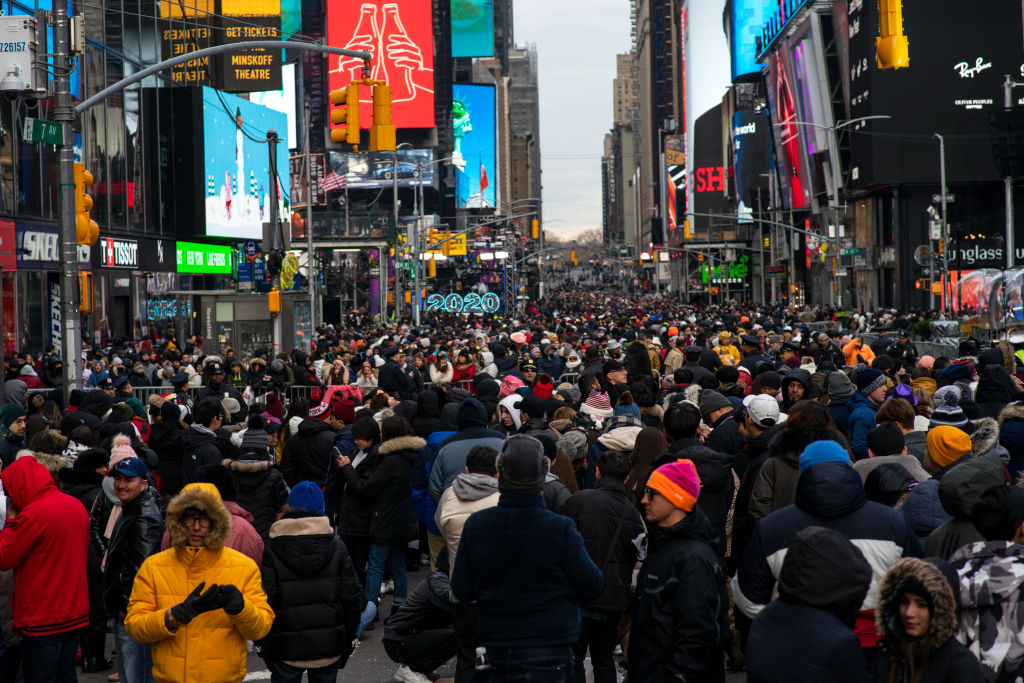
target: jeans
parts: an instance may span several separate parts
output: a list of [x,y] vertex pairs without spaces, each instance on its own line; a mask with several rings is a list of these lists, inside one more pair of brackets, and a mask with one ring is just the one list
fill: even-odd
[[384,640],[385,651],[391,659],[397,663],[405,665],[412,670],[425,675],[429,674],[455,656],[456,652],[455,636],[451,629],[426,630],[400,641],[387,639]]
[[490,668],[486,670],[477,670],[474,679],[474,683],[571,683],[575,680],[573,662],[573,654],[570,645],[549,647],[509,647],[487,646],[485,658]]
[[356,638],[361,637],[366,628],[373,620],[377,616],[378,611],[376,602],[368,601],[361,615],[360,622],[356,634]]
[[396,604],[405,600],[407,596],[408,582],[405,563],[406,555],[406,544],[379,544],[371,543],[366,575],[365,594],[368,600],[378,603],[380,596],[380,588],[384,574],[385,564],[389,564],[393,576],[395,589],[394,594]]
[[581,631],[580,638],[573,647],[575,663],[575,675],[578,680],[584,681],[584,661],[589,647],[594,677],[594,683],[616,683],[616,672],[613,655],[618,635],[618,614],[615,619],[603,620],[583,617],[581,621]]
[[308,683],[335,683],[340,666],[340,659],[327,667],[305,669],[292,666],[282,661],[269,659],[265,661],[270,671],[272,683],[301,683],[303,671],[306,672]]
[[135,642],[125,630],[123,617],[114,618],[114,632],[117,654],[117,667],[120,683],[153,683],[151,645]]
[[22,633],[21,646],[22,651],[24,683],[60,683],[77,682],[75,663],[80,634],[76,630],[48,636],[28,636]]

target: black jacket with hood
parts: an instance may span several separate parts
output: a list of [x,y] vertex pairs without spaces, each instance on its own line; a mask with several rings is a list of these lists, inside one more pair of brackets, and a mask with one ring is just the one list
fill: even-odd
[[1005,483],[1004,468],[998,459],[991,455],[968,460],[947,471],[938,483],[938,498],[942,506],[953,518],[936,528],[928,537],[925,547],[926,556],[938,557],[947,560],[960,548],[975,542],[986,540],[975,527],[971,519],[971,511],[986,490]]
[[438,394],[435,390],[425,390],[416,395],[416,415],[410,420],[415,435],[426,440],[433,432],[443,430],[441,418],[441,409]]
[[253,516],[252,524],[265,543],[269,537],[270,528],[277,518],[277,514],[285,507],[290,490],[281,473],[267,458],[258,458],[251,455],[247,455],[232,459],[226,459],[221,463],[232,471],[238,484],[238,494],[236,502]]
[[262,644],[264,654],[268,659],[282,661],[305,661],[339,657],[343,667],[352,651],[352,644],[366,601],[348,551],[332,529],[326,517],[300,511],[288,513],[272,525],[262,561],[261,574],[268,601],[275,614],[273,626]]
[[384,544],[404,544],[415,534],[416,518],[410,495],[410,475],[417,453],[426,443],[422,438],[411,436],[402,436],[381,443],[378,449],[378,463],[376,469],[367,477],[362,476],[349,464],[340,469],[346,483],[346,491],[352,491],[375,498],[374,510],[369,529],[371,543]]
[[697,506],[687,517],[672,527],[653,526],[649,531],[646,558],[638,574],[635,606],[632,613],[629,660],[629,679],[649,683],[667,683],[671,681],[704,682],[721,682],[725,681],[723,654],[728,632],[728,601],[725,590],[725,575],[718,558],[718,533],[702,510]]
[[214,433],[209,430],[198,425],[193,425],[182,434],[182,485],[194,482],[195,471],[200,467],[208,465],[220,464],[227,454],[224,450],[221,439]]
[[287,484],[292,487],[305,480],[311,481],[322,488],[326,485],[329,466],[333,458],[331,451],[336,435],[327,423],[317,418],[309,417],[302,420],[295,435],[288,439],[282,456],[281,470]]

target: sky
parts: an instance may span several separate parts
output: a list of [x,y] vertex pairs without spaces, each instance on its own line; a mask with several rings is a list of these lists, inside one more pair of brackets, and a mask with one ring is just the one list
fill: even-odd
[[514,0],[514,37],[516,44],[536,43],[538,53],[544,227],[546,231],[568,239],[586,230],[602,227],[601,159],[603,152],[603,136],[613,125],[612,84],[615,74],[615,54],[630,51],[629,1],[625,0]]

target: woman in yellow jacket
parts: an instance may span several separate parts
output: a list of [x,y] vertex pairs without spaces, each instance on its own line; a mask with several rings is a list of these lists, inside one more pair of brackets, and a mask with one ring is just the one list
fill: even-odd
[[125,621],[126,632],[137,642],[152,644],[153,678],[156,683],[231,683],[243,681],[246,671],[247,640],[257,640],[266,636],[271,628],[274,616],[261,585],[260,570],[250,558],[223,545],[231,533],[231,516],[213,484],[195,483],[187,486],[168,505],[166,521],[172,547],[145,560],[136,576]]
[[739,350],[732,342],[732,334],[727,331],[722,331],[719,336],[717,345],[714,349],[723,365],[729,365],[734,366],[739,364],[741,357]]

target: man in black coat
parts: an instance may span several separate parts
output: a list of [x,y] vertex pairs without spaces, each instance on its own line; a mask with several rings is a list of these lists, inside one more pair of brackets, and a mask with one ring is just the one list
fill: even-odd
[[616,673],[613,652],[618,639],[618,625],[621,615],[629,609],[632,573],[638,557],[638,550],[633,541],[645,531],[643,521],[633,504],[626,496],[623,482],[629,472],[628,458],[617,452],[605,450],[598,458],[595,488],[578,491],[561,507],[559,513],[570,518],[582,536],[587,553],[603,573],[604,587],[597,598],[583,605],[580,638],[573,647],[577,681],[584,681],[584,661],[589,647],[595,683],[616,683]]
[[700,399],[700,412],[705,423],[711,426],[712,431],[705,441],[705,445],[712,450],[733,456],[736,472],[741,476],[746,466],[746,458],[744,450],[744,439],[739,429],[732,403],[721,394],[712,390],[703,390]]
[[411,393],[408,378],[395,358],[399,351],[398,344],[390,343],[380,349],[381,356],[385,359],[384,365],[380,368],[378,376],[378,387],[394,398],[403,399],[409,397]]
[[183,486],[193,482],[195,470],[204,465],[219,464],[229,455],[225,445],[217,433],[223,422],[223,409],[219,401],[212,397],[198,402],[193,413],[194,422],[182,436]]
[[630,640],[629,679],[653,683],[676,681],[725,682],[724,652],[728,630],[728,601],[725,591],[725,577],[717,552],[718,534],[697,504],[702,482],[692,461],[683,460],[662,465],[650,477],[642,500],[649,529],[647,555],[639,573]]
[[285,446],[281,461],[280,469],[289,487],[293,487],[302,481],[312,481],[323,489],[327,485],[328,473],[333,455],[332,450],[336,437],[336,430],[344,426],[335,415],[335,407],[329,402],[322,402],[309,411],[309,416],[300,422],[296,434],[290,437]]
[[238,401],[242,411],[236,420],[243,421],[247,418],[248,410],[247,404],[236,387],[225,382],[225,370],[223,365],[219,363],[212,363],[208,369],[208,384],[198,391],[195,398],[196,402],[208,398],[212,398],[219,401],[225,398],[233,398]]

